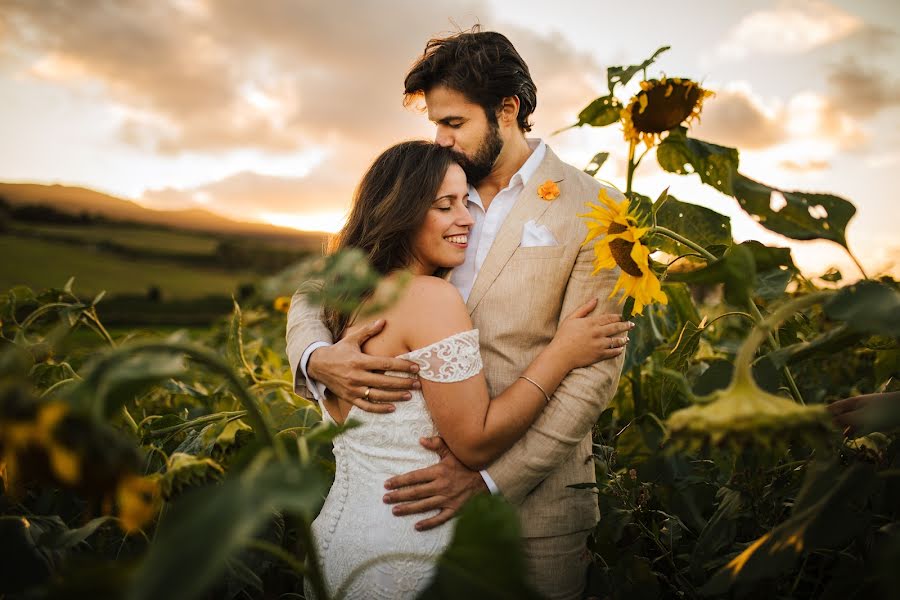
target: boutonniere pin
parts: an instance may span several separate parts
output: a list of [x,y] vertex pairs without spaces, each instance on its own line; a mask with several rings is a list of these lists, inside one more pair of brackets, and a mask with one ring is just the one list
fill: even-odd
[[561,193],[557,184],[563,180],[555,181],[548,179],[538,187],[537,192],[540,198],[545,201],[552,201],[558,198]]

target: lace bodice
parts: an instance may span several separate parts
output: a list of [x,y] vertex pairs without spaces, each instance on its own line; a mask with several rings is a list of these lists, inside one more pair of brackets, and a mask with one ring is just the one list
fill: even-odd
[[[313,523],[313,531],[327,587],[332,596],[342,585],[346,585],[346,598],[414,598],[425,588],[434,571],[434,560],[449,543],[453,521],[432,530],[420,533],[414,529],[414,523],[434,515],[438,511],[405,517],[396,517],[382,500],[385,480],[393,476],[429,466],[437,462],[439,456],[421,447],[418,439],[438,434],[420,390],[412,390],[411,400],[397,403],[395,412],[388,414],[367,413],[355,407],[348,412],[347,418],[360,422],[360,426],[346,431],[333,441],[336,469],[335,480],[320,514]],[[483,367],[479,349],[478,329],[456,333],[425,347],[397,356],[420,365],[419,377],[430,381],[449,383],[465,380],[479,373]],[[347,583],[350,573],[367,561],[373,561],[373,566],[360,569],[359,574]],[[334,422],[325,408],[320,405],[324,419]],[[381,560],[377,557],[389,554],[404,556]],[[406,372],[387,372],[392,375],[410,377]],[[307,586],[307,597],[314,597]]]
[[477,374],[483,367],[479,349],[478,329],[474,329],[455,334],[424,347],[396,357],[401,358],[417,363],[420,368],[419,377],[432,381],[447,383],[465,380]]

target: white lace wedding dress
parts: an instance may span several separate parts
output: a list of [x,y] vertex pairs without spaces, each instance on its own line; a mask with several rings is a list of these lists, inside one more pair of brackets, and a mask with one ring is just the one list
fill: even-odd
[[[353,406],[346,417],[361,422],[360,426],[347,431],[334,440],[336,467],[335,480],[322,509],[312,526],[319,562],[329,594],[333,596],[340,590],[343,598],[386,599],[414,598],[427,586],[435,571],[435,560],[449,543],[454,521],[424,532],[415,531],[414,523],[434,515],[439,511],[402,517],[393,516],[390,505],[383,503],[384,483],[390,477],[432,465],[438,461],[437,455],[419,445],[419,438],[438,435],[420,390],[412,390],[412,399],[397,403],[395,412],[388,414],[367,413]],[[419,378],[439,382],[457,382],[476,375],[482,368],[477,328],[453,335],[425,347],[399,356],[419,364]],[[307,598],[315,597],[308,582],[304,585]],[[334,422],[325,407],[321,405],[324,420]],[[408,374],[394,372],[389,374],[404,376]]]

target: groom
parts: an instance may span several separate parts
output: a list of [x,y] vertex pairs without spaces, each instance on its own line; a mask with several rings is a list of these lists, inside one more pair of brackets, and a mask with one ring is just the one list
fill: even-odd
[[[424,98],[430,120],[436,124],[436,143],[453,148],[470,184],[469,208],[474,220],[465,262],[453,271],[450,281],[461,291],[480,336],[484,370],[492,398],[514,382],[526,365],[550,342],[561,319],[590,298],[599,298],[598,312],[617,312],[608,297],[618,273],[607,269],[592,277],[592,247],[580,247],[587,229],[576,214],[585,210],[585,201],[595,201],[602,184],[559,159],[542,140],[525,138],[536,103],[536,88],[527,66],[508,39],[499,33],[474,31],[429,41],[423,54],[404,80],[406,104]],[[590,429],[614,395],[625,355],[572,371],[557,389],[543,414],[514,446],[482,473],[469,470],[452,455],[438,437],[422,443],[442,456],[437,465],[390,479],[384,502],[396,503],[395,515],[441,510],[439,514],[416,525],[424,530],[447,521],[473,494],[488,491],[502,495],[519,508],[531,581],[547,598],[579,598],[583,593],[589,559],[585,541],[600,517],[595,494],[567,486],[595,481]],[[326,389],[367,411],[388,412],[392,402],[405,400],[415,379],[388,377],[377,371],[415,371],[415,365],[402,360],[362,355],[360,345],[385,325],[380,321],[333,344],[315,309],[306,304],[299,290],[288,314],[287,349],[298,395],[319,397]]]

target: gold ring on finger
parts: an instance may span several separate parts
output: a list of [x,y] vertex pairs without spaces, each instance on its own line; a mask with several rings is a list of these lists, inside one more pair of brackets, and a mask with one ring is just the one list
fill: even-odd
[[366,389],[364,395],[364,399],[368,401],[369,400],[369,396],[371,389],[370,387],[366,387]]

